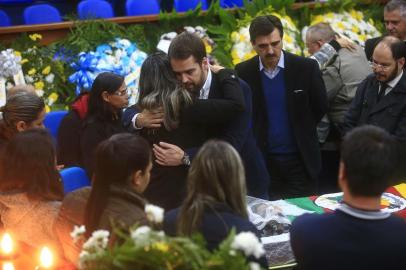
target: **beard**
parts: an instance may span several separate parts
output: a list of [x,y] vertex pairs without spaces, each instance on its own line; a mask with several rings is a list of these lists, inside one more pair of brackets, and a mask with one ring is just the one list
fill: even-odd
[[385,83],[389,82],[395,78],[398,74],[398,64],[396,61],[396,65],[392,72],[386,77],[386,79],[381,80],[380,81],[379,76],[382,76],[378,74],[380,73],[376,74],[377,80]]

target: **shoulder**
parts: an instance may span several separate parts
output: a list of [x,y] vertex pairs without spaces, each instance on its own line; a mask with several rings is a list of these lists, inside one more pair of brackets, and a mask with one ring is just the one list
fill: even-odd
[[165,213],[163,228],[166,233],[170,235],[176,235],[176,223],[179,212],[179,208],[168,211],[168,212]]
[[376,38],[367,39],[365,43],[365,47],[371,46],[375,46],[375,44],[383,37],[374,37]]
[[328,213],[326,214],[305,214],[298,217],[293,221],[290,232],[292,236],[297,235],[306,235],[319,234],[320,230],[327,228],[333,223],[334,223],[337,218],[335,213]]
[[285,63],[286,64],[290,66],[293,66],[297,68],[300,68],[304,66],[306,67],[313,66],[317,66],[318,68],[318,64],[317,61],[311,58],[301,56],[297,55],[284,51]]
[[251,69],[256,66],[259,71],[259,62],[257,54],[256,56],[252,57],[252,58],[240,63],[235,66],[235,70],[238,72],[243,72],[247,70],[247,69]]

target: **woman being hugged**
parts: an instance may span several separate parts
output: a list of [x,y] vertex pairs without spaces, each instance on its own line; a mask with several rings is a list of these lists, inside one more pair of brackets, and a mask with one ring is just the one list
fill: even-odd
[[88,112],[85,120],[84,129],[81,138],[81,155],[84,166],[89,176],[92,177],[95,149],[99,143],[115,134],[125,132],[121,122],[122,109],[128,105],[128,97],[127,88],[123,77],[109,72],[104,72],[97,76],[93,83],[88,102]]
[[38,247],[46,245],[59,249],[59,244],[52,228],[57,216],[63,196],[63,189],[58,170],[56,168],[56,156],[51,137],[45,129],[32,129],[16,134],[4,148],[4,153],[1,159],[0,182],[0,215],[4,228],[12,233],[15,238],[30,246]]
[[141,225],[148,223],[144,210],[145,202],[142,193],[148,185],[150,176],[150,171],[152,166],[151,157],[151,151],[149,145],[142,137],[131,134],[124,133],[114,135],[100,144],[97,148],[95,159],[95,165],[94,176],[90,196],[87,203],[85,214],[85,224],[88,237],[94,230],[101,229],[111,230],[113,225],[121,228],[126,229],[137,223]]

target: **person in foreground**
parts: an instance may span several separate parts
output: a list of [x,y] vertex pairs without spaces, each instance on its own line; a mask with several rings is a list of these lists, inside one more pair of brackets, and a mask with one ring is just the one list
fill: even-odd
[[406,269],[406,261],[404,257],[406,249],[406,221],[381,210],[381,195],[390,184],[398,161],[397,144],[394,138],[381,128],[368,125],[355,129],[346,135],[342,144],[340,169],[338,180],[340,186],[343,191],[343,201],[335,212],[321,215],[313,214],[306,214],[294,220],[290,233],[292,248],[300,269],[360,269]]
[[93,231],[99,229],[106,229],[111,231],[114,226],[127,230],[134,224],[144,225],[148,223],[146,215],[144,211],[145,201],[141,195],[149,184],[150,174],[152,166],[151,157],[151,150],[146,140],[134,134],[116,134],[101,143],[97,148],[95,166],[94,177],[90,194],[86,207],[85,216],[85,221],[86,233],[89,237]]
[[32,129],[16,134],[5,147],[4,154],[1,158],[0,183],[0,213],[1,221],[5,229],[12,234],[14,238],[31,247],[38,248],[45,245],[55,250],[59,250],[59,244],[52,228],[54,224],[58,214],[63,196],[63,189],[59,173],[56,167],[55,160],[56,156],[51,137],[45,129]]
[[[254,233],[258,236],[259,234],[256,228],[247,218],[245,177],[243,165],[241,160],[236,150],[229,144],[225,142],[215,140],[211,140],[204,144],[201,148],[193,161],[189,171],[187,186],[187,196],[180,208],[169,211],[165,216],[164,223],[164,229],[167,234],[174,235],[190,236],[196,233],[201,233],[205,239],[209,250],[215,249],[227,236],[232,228],[235,228],[236,232],[249,231]],[[267,265],[265,258],[261,258],[260,262],[262,266],[266,267]]]

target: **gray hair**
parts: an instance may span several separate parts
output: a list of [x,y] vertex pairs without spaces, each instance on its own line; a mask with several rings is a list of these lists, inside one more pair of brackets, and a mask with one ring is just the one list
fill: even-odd
[[335,32],[330,25],[330,24],[322,22],[311,26],[308,29],[306,35],[307,36],[314,41],[318,41],[320,40],[324,42],[329,42],[334,39],[336,34]]
[[397,10],[399,10],[400,14],[404,21],[405,19],[406,21],[406,1],[404,0],[391,0],[386,4],[384,8],[384,12],[391,12]]

